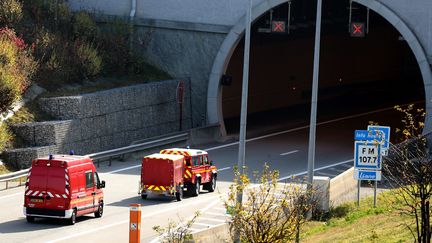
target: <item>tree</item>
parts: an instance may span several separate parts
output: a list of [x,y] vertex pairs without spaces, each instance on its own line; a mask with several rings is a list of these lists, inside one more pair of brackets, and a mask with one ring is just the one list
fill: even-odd
[[[312,207],[304,184],[294,184],[278,183],[279,172],[269,170],[269,166],[266,163],[260,176],[256,171],[254,174],[257,184],[252,185],[247,175],[236,172],[236,177],[233,184],[230,187],[228,198],[225,202],[225,206],[232,216],[230,223],[230,230],[233,237],[235,232],[240,235],[240,242],[266,243],[264,242],[285,242],[292,241],[298,237],[298,233],[301,225],[306,221],[306,214]],[[244,198],[243,203],[237,203],[236,196],[239,191],[243,192]]]
[[398,209],[410,215],[415,219],[413,225],[407,225],[417,242],[430,242],[431,237],[430,218],[430,202],[432,194],[432,158],[429,151],[428,141],[427,136],[420,135],[424,125],[423,121],[425,114],[424,109],[416,109],[414,105],[410,105],[406,108],[394,107],[403,114],[402,125],[403,123],[403,129],[396,129],[400,143],[396,145],[392,145],[389,151],[389,155],[384,158],[383,167],[385,176],[388,180],[392,187],[396,189],[395,198],[403,203],[404,207]]

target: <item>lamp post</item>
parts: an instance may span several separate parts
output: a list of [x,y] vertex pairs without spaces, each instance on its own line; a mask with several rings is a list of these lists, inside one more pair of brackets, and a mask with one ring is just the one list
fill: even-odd
[[[244,174],[245,160],[245,152],[246,134],[247,112],[248,91],[249,71],[250,44],[251,32],[251,26],[252,4],[252,0],[249,0],[249,5],[246,12],[245,24],[246,26],[245,35],[244,58],[243,68],[242,91],[241,108],[240,125],[239,144],[238,161],[238,165],[239,173]],[[242,204],[243,191],[242,189],[237,192],[236,199],[238,204]],[[240,242],[240,236],[238,231],[236,231],[234,239],[235,242]],[[239,177],[239,183],[242,183],[240,179]]]
[[322,0],[317,0],[317,12],[316,21],[315,42],[314,53],[313,76],[312,90],[311,105],[310,128],[309,135],[308,160],[308,181],[307,188],[309,194],[312,190],[312,186],[314,173],[315,153],[316,133],[317,102],[318,92],[319,65],[320,53],[320,45],[321,23]]
[[[246,29],[245,36],[244,59],[243,70],[242,91],[241,110],[240,125],[239,144],[238,163],[237,165],[240,173],[242,174],[244,173],[245,159],[245,152],[246,134],[247,112],[248,91],[249,71],[250,42],[251,30],[251,20],[252,4],[252,0],[249,0],[249,4],[246,15]],[[242,203],[242,191],[237,193],[237,202]]]

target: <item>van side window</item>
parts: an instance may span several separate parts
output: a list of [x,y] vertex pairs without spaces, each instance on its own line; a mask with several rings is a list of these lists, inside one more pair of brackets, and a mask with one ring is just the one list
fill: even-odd
[[186,158],[186,166],[191,166],[191,160],[188,156],[188,158]]
[[193,163],[194,166],[198,166],[200,162],[200,157],[196,156],[197,157],[192,157]]
[[86,172],[85,174],[86,180],[86,188],[90,188],[94,186],[93,179],[93,173],[91,170],[90,172]]
[[210,164],[208,162],[208,158],[205,154],[203,157],[203,163],[206,165]]
[[94,174],[94,181],[96,184],[99,189],[100,181],[98,175],[98,174],[96,171]]

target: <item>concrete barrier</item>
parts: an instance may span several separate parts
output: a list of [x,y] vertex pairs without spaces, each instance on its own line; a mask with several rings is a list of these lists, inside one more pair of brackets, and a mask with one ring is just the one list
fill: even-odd
[[329,197],[329,207],[335,207],[347,202],[356,200],[357,192],[357,180],[353,178],[354,168],[352,167],[346,171],[341,174],[330,180]]
[[202,243],[214,243],[229,242],[233,242],[230,235],[229,227],[228,223],[226,223],[217,226],[194,233],[192,235],[193,240],[189,242]]

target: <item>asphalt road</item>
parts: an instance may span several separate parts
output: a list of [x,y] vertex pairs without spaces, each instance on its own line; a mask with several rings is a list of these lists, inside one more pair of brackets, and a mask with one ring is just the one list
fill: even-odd
[[[129,203],[142,203],[142,225],[141,234],[142,242],[150,242],[158,235],[151,229],[155,225],[166,226],[169,220],[189,219],[198,209],[202,211],[201,218],[191,227],[196,231],[225,222],[226,216],[221,199],[226,193],[233,177],[233,167],[236,163],[239,144],[235,142],[223,144],[212,144],[199,147],[207,150],[211,158],[220,170],[218,176],[217,191],[213,193],[205,192],[195,198],[185,198],[180,203],[170,198],[151,198],[144,201],[137,195],[140,166],[140,159],[133,159],[123,162],[114,162],[112,166],[102,165],[99,169],[101,179],[106,180],[105,197],[106,207],[102,218],[96,219],[91,215],[79,218],[77,224],[73,226],[67,225],[60,220],[44,219],[38,220],[33,224],[27,223],[22,213],[23,197],[23,187],[16,188],[0,192],[0,242],[128,242]],[[367,113],[359,114],[327,121],[320,121],[317,128],[316,175],[334,176],[352,165],[353,151],[353,134],[355,129],[366,129],[369,121],[373,120],[382,125],[390,125],[394,127],[397,119],[392,108]],[[282,179],[295,175],[304,175],[307,168],[308,126],[304,126],[258,137],[249,138],[246,147],[246,163],[250,174],[255,170],[260,170],[265,162],[269,164],[271,168],[279,170]]]

